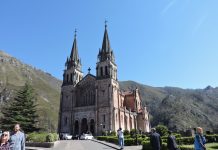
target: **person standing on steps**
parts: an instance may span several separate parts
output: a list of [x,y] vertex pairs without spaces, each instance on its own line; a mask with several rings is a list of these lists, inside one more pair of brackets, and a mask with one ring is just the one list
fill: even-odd
[[162,141],[160,136],[161,135],[157,133],[155,128],[152,128],[151,130],[150,143],[152,147],[152,150],[161,150]]
[[18,124],[17,123],[14,127],[14,131],[11,135],[10,142],[10,147],[11,149],[9,150],[25,150],[25,135],[24,133],[20,131],[20,125]]
[[118,136],[118,140],[120,148],[121,149],[125,148],[124,147],[124,134],[122,128],[118,128],[120,129],[117,131]]

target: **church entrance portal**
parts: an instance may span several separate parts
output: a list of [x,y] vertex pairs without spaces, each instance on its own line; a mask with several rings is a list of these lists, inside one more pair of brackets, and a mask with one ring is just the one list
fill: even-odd
[[79,122],[80,121],[76,120],[74,126],[74,134],[77,135],[79,134]]
[[81,124],[81,134],[86,133],[87,133],[88,129],[88,123],[86,118],[83,118]]

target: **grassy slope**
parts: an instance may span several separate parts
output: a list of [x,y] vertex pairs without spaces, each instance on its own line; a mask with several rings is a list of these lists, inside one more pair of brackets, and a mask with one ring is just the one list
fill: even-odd
[[9,61],[0,62],[0,80],[3,84],[2,88],[5,87],[11,90],[14,96],[16,92],[20,87],[24,85],[27,80],[31,83],[37,94],[38,102],[37,100],[38,106],[38,112],[40,116],[39,124],[42,127],[50,129],[54,131],[57,127],[58,113],[59,109],[60,91],[61,81],[58,80],[48,74],[24,64],[14,58],[11,57],[1,52],[0,51],[0,56],[3,56],[7,61],[8,59],[13,60],[13,64]]
[[151,114],[151,118],[152,126],[154,126],[160,123],[166,125],[172,129],[186,129],[192,127],[203,126],[206,130],[210,130],[218,127],[218,117],[217,119],[218,113],[218,88],[214,88],[193,90],[184,89],[168,87],[162,88],[158,88],[147,86],[131,81],[125,81],[120,83],[121,89],[134,89],[137,87],[140,91],[141,96],[144,104],[146,104]]

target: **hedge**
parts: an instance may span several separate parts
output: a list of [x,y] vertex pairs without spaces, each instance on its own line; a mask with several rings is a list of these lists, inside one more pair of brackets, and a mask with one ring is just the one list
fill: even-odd
[[206,135],[205,137],[207,141],[207,143],[218,142],[218,135],[216,134],[214,135]]
[[189,145],[194,143],[194,137],[183,137],[181,138],[177,138],[176,140],[179,145]]
[[[143,141],[142,144],[142,149],[145,150],[152,150],[152,148],[150,142],[151,141]],[[167,143],[162,143],[161,150],[167,150]]]
[[58,134],[56,133],[38,133],[34,132],[34,133],[27,134],[27,136],[26,141],[29,142],[53,142],[58,140]]

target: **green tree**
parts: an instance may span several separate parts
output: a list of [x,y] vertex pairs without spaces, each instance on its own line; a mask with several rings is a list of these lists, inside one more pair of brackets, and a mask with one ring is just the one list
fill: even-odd
[[32,87],[29,83],[26,83],[17,93],[17,94],[14,99],[5,104],[1,111],[3,115],[0,120],[1,126],[2,129],[7,130],[12,130],[15,124],[18,123],[21,125],[22,129],[23,130],[28,133],[31,132],[38,131],[39,129],[37,126],[37,122],[38,116],[36,112],[36,96]]
[[166,126],[162,125],[158,125],[157,127],[156,125],[156,130],[161,136],[165,136],[168,135],[168,128]]

